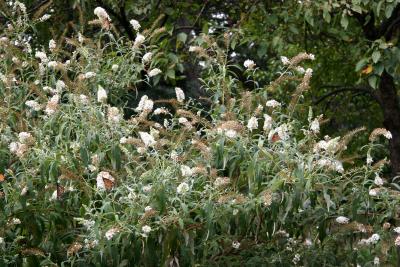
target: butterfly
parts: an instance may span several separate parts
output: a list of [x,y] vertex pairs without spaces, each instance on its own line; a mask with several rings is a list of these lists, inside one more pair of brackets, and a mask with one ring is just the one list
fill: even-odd
[[109,190],[113,188],[114,186],[114,181],[111,180],[106,178],[103,178],[104,184],[107,190]]
[[57,199],[61,199],[62,195],[64,194],[65,188],[57,183]]
[[5,181],[5,177],[3,173],[2,175],[0,172],[0,182],[1,182]]
[[282,139],[280,138],[279,134],[275,133],[272,137],[272,139],[271,139],[273,143],[278,141]]
[[369,65],[361,71],[361,73],[366,75],[370,74],[373,70],[373,67],[370,65]]

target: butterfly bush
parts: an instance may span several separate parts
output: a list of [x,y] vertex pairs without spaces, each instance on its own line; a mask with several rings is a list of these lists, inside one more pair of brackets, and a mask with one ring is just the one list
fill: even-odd
[[[298,72],[302,64],[314,59],[313,55],[303,53],[291,59],[282,57],[282,70],[269,88],[285,87],[288,80],[297,84],[291,103],[280,103],[264,87],[246,88],[229,69],[231,65],[226,48],[217,39],[204,35],[197,37],[188,51],[206,63],[202,80],[204,88],[210,93],[209,108],[199,108],[195,100],[185,97],[184,88],[175,87],[176,98],[156,100],[143,95],[130,118],[125,118],[121,100],[129,89],[162,73],[152,61],[154,47],[146,44],[150,36],[135,19],[130,22],[137,33],[136,40],[117,39],[113,33],[112,20],[103,8],[99,7],[93,11],[100,23],[93,39],[79,33],[63,40],[51,41],[34,51],[30,42],[15,42],[25,37],[28,27],[11,26],[2,33],[1,53],[0,112],[0,209],[0,265],[21,264],[28,261],[49,265],[65,264],[117,266],[121,265],[170,266],[213,265],[238,266],[245,262],[252,265],[312,266],[383,262],[390,264],[396,260],[396,246],[400,245],[398,214],[399,191],[380,177],[385,160],[379,159],[380,137],[391,138],[390,132],[380,129],[373,131],[369,143],[359,150],[359,157],[367,158],[366,165],[356,166],[346,161],[345,150],[352,137],[363,129],[356,130],[343,137],[320,136],[324,118],[301,103],[301,96],[309,87],[312,71]],[[258,73],[253,60],[243,62],[245,75],[251,80]],[[229,46],[229,34],[225,34],[223,43]]]

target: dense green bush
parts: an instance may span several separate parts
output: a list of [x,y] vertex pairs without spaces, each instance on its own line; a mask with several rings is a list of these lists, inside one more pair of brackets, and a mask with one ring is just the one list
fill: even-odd
[[[163,30],[139,31],[135,43],[114,36],[110,20],[102,9],[96,8],[98,33],[94,39],[86,38],[81,34],[58,42],[50,41],[49,48],[31,48],[29,40],[37,22],[29,22],[21,5],[15,5],[16,18],[1,36],[0,131],[1,135],[0,152],[0,265],[157,266],[290,266],[344,266],[356,264],[370,266],[379,262],[393,266],[397,260],[396,245],[400,245],[398,222],[400,193],[395,185],[386,183],[379,175],[385,161],[373,157],[381,148],[377,140],[381,135],[391,139],[390,132],[377,128],[370,136],[370,143],[359,149],[368,160],[364,166],[354,166],[343,154],[352,137],[362,129],[358,129],[343,137],[319,137],[319,129],[325,119],[301,104],[302,94],[309,86],[313,70],[301,68],[301,62],[314,59],[313,55],[303,53],[291,59],[282,58],[283,66],[278,79],[267,88],[258,88],[253,78],[258,71],[251,59],[244,62],[244,72],[253,88],[239,82],[232,70],[243,66],[231,66],[225,48],[229,46],[230,34],[226,33],[221,40],[204,35],[195,38],[189,51],[201,59],[204,70],[203,87],[211,93],[210,109],[199,109],[195,100],[187,99],[180,88],[176,88],[176,98],[153,100],[144,95],[134,110],[136,115],[127,119],[123,118],[124,96],[138,83],[154,83],[162,72],[150,57],[158,47],[146,44]],[[276,87],[284,88],[287,82],[297,84],[290,103],[282,104],[271,98]]]

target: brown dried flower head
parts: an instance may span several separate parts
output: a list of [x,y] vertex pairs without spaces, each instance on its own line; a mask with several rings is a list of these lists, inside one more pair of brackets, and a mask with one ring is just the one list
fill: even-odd
[[262,192],[262,198],[263,204],[267,207],[269,207],[272,203],[273,198],[272,197],[272,192],[268,190],[266,190]]
[[388,139],[391,139],[392,137],[392,133],[384,128],[375,128],[371,133],[369,137],[369,139],[372,143],[374,141],[381,135]]
[[70,245],[70,246],[67,250],[67,256],[71,256],[78,253],[82,248],[83,247],[81,243],[77,242],[75,242]]

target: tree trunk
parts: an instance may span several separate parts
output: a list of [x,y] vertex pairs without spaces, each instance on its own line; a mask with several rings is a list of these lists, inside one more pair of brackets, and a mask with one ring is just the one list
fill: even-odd
[[400,174],[400,107],[399,100],[396,89],[393,77],[386,72],[383,72],[380,83],[378,92],[378,96],[381,107],[383,111],[384,121],[384,127],[392,133],[392,138],[389,142],[390,159],[392,171],[392,178]]

